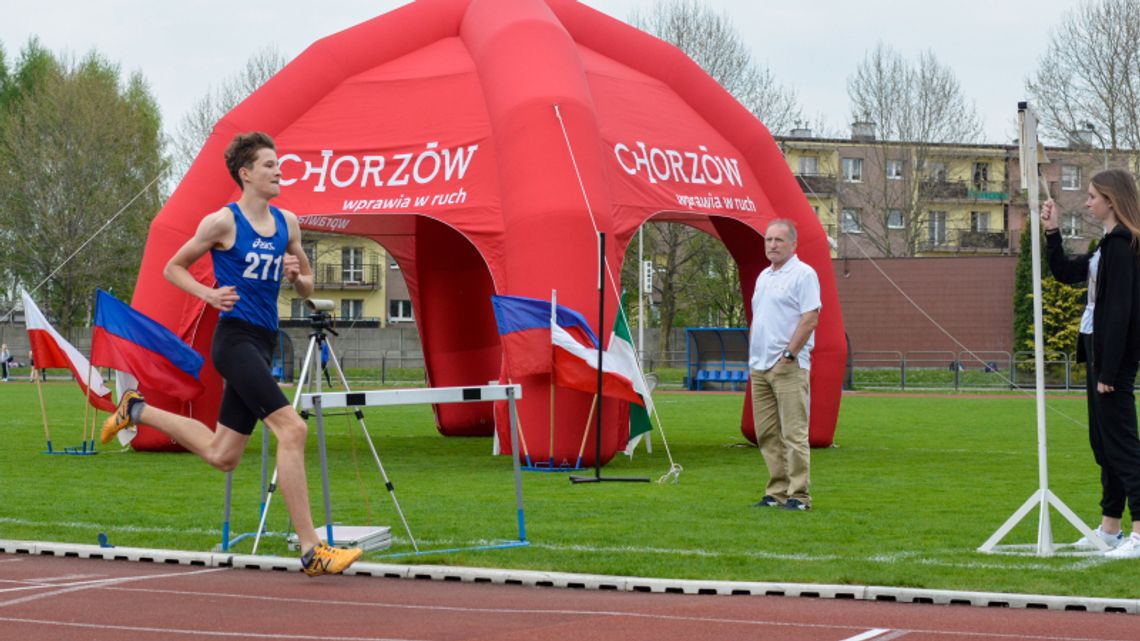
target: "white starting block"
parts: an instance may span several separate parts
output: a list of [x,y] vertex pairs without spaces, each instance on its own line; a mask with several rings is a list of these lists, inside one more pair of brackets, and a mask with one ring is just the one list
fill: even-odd
[[[388,549],[393,542],[389,526],[357,526],[333,525],[331,529],[333,534],[335,545],[352,548],[359,548],[365,552]],[[287,543],[290,550],[300,551],[300,539],[295,532],[287,536]],[[317,529],[318,538],[324,543],[328,543],[326,533],[328,526],[323,526]]]

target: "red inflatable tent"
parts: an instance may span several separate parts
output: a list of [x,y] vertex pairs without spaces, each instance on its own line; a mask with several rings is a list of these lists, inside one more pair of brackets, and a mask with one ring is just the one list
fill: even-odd
[[[837,417],[846,347],[827,237],[767,129],[678,49],[573,0],[420,0],[315,43],[218,123],[184,180],[152,224],[133,305],[174,330],[206,357],[217,315],[161,278],[162,266],[208,213],[237,196],[222,161],[222,150],[235,133],[262,129],[276,138],[284,178],[278,205],[299,214],[306,229],[372,237],[392,254],[408,282],[431,386],[471,385],[508,377],[490,302],[493,293],[547,298],[556,289],[559,303],[597,318],[596,227],[607,234],[607,259],[615,275],[636,230],[649,219],[688,224],[721,240],[739,265],[744,300],[750,299],[755,278],[766,265],[761,234],[771,219],[783,216],[798,221],[800,257],[819,272],[823,301],[812,370],[811,442],[815,447],[831,444]],[[532,459],[575,460],[592,396],[558,388],[555,440],[549,447],[549,378],[543,375],[516,380],[524,386],[519,418]],[[489,435],[495,428],[492,407],[436,406],[438,428],[445,435]],[[203,368],[207,393],[186,406],[154,389],[143,389],[151,402],[214,424],[221,384],[212,367]],[[624,410],[615,402],[605,404],[602,462],[625,444]],[[137,449],[166,449],[174,446],[165,436],[144,427],[134,442]],[[616,307],[616,293],[608,287],[607,318],[596,334],[608,337]],[[193,271],[205,283],[213,280],[208,254]],[[742,410],[742,432],[754,438],[748,398]],[[584,461],[594,462],[593,437]]]

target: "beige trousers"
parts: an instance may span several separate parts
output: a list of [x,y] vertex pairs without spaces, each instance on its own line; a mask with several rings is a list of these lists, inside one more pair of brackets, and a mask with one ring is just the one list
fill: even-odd
[[799,367],[798,363],[779,364],[768,370],[751,370],[751,388],[755,430],[759,448],[767,466],[770,478],[764,493],[782,502],[794,497],[810,506],[810,454],[808,440],[809,371]]

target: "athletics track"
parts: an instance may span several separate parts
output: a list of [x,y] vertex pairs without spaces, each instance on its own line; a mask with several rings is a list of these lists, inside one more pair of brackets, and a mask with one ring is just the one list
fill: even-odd
[[[462,568],[358,564],[355,575],[309,578],[297,572],[297,560],[244,556],[245,561],[212,566],[209,555],[186,554],[180,559],[153,557],[150,562],[85,558],[90,550],[29,553],[6,541],[0,552],[0,638],[24,641],[69,640],[116,641],[248,639],[354,641],[529,641],[550,639],[648,641],[775,639],[790,641],[968,641],[986,639],[1013,641],[1134,641],[1140,637],[1137,601],[1103,601],[1098,609],[1124,609],[1120,612],[1032,609],[1066,607],[1062,602],[1008,600],[1000,607],[892,603],[860,598],[834,598],[676,593],[660,580],[642,580],[646,588],[578,589],[540,585],[575,585],[556,579],[548,582],[507,578],[531,573],[489,570],[464,575]],[[626,581],[617,577],[593,577],[617,586]],[[116,548],[101,553],[116,556]]]

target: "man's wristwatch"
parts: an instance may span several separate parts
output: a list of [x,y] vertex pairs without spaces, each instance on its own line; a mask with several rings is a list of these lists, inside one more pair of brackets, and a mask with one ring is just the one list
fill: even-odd
[[796,359],[797,355],[788,350],[784,350],[781,356],[783,359],[792,360]]

